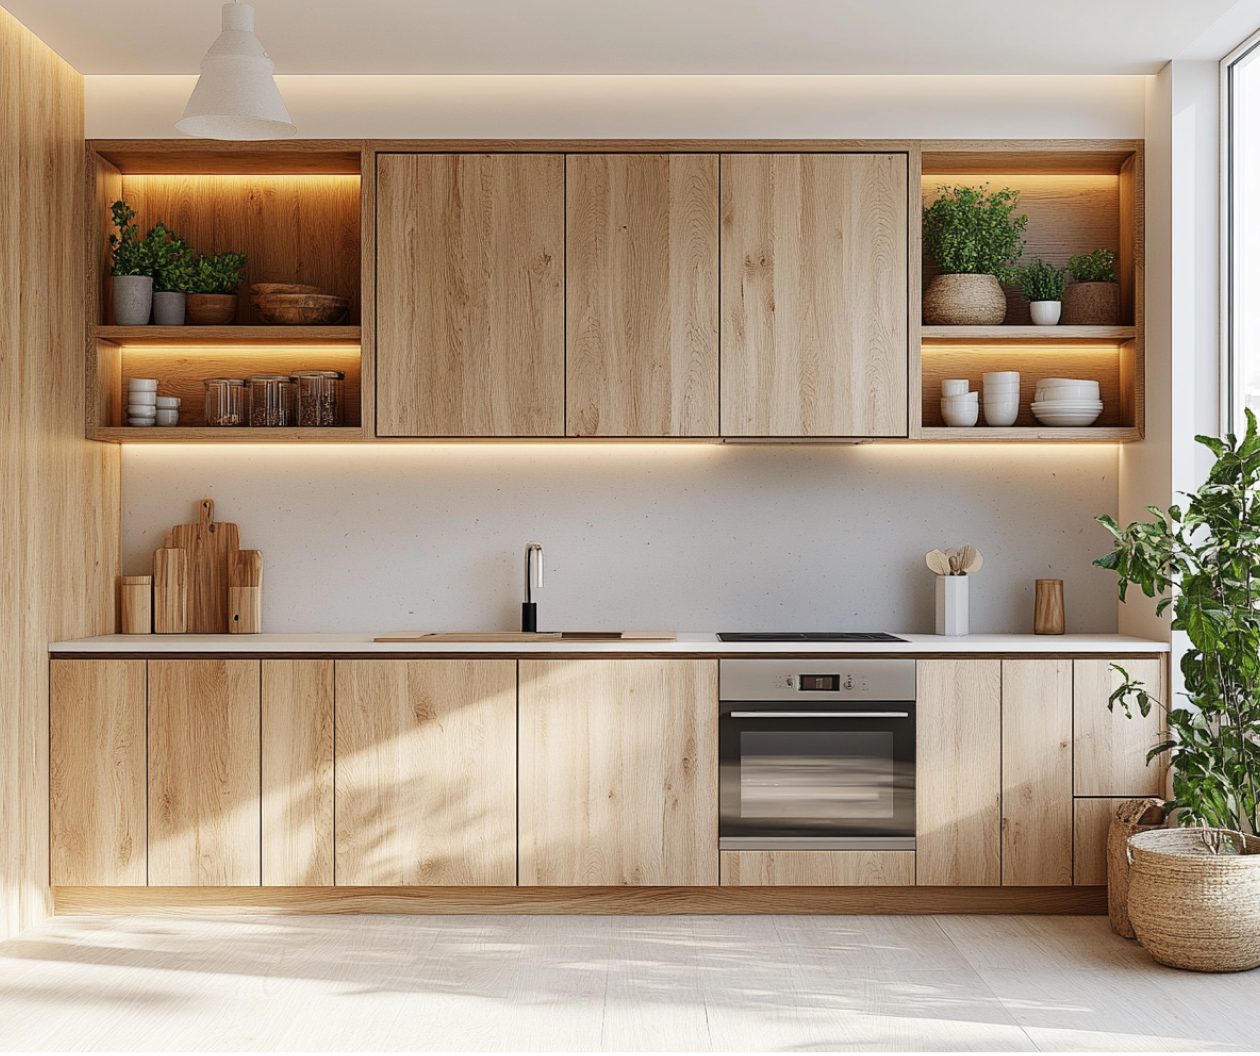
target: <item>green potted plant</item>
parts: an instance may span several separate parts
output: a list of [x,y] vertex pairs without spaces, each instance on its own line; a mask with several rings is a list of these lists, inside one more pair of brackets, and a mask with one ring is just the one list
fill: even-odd
[[1074,281],[1064,290],[1062,320],[1064,325],[1118,325],[1121,320],[1121,298],[1116,273],[1118,254],[1101,248],[1088,254],[1071,257],[1069,267]]
[[1123,682],[1109,700],[1130,715],[1134,706],[1147,716],[1155,705],[1166,710],[1167,738],[1151,749],[1147,762],[1168,752],[1173,770],[1173,800],[1169,805],[1180,824],[1207,825],[1202,835],[1177,829],[1143,834],[1133,842],[1129,916],[1140,941],[1162,963],[1202,970],[1237,970],[1260,965],[1260,730],[1260,443],[1255,415],[1248,408],[1245,438],[1195,438],[1216,456],[1206,483],[1190,496],[1184,509],[1147,507],[1153,518],[1121,528],[1108,515],[1097,518],[1113,534],[1115,549],[1093,563],[1117,573],[1121,601],[1132,584],[1149,597],[1160,596],[1157,614],[1172,606],[1172,629],[1185,632],[1190,644],[1180,663],[1187,701],[1182,707],[1159,701],[1117,664]]
[[1015,268],[1015,278],[1025,299],[1029,302],[1033,325],[1056,325],[1060,320],[1061,306],[1068,269],[1056,268],[1037,257],[1031,263]]
[[118,232],[109,236],[111,258],[112,294],[115,322],[119,326],[147,325],[151,314],[153,290],[153,247],[147,238],[140,238],[134,220],[137,214],[125,201],[119,200],[111,204],[111,219]]
[[154,265],[153,319],[156,325],[184,325],[187,295],[193,272],[193,251],[186,241],[159,222],[146,235]]
[[237,290],[248,258],[244,253],[226,252],[211,256],[199,256],[194,260],[188,283],[187,312],[191,322],[202,325],[228,325],[235,320],[239,305]]
[[1010,281],[1025,244],[1020,237],[1026,226],[1027,215],[1014,216],[1019,193],[1008,188],[989,192],[986,184],[979,187],[937,187],[938,198],[923,210],[923,248],[942,271],[929,284],[923,299],[923,321],[930,325],[1000,325],[1006,317],[1006,299],[999,280]]

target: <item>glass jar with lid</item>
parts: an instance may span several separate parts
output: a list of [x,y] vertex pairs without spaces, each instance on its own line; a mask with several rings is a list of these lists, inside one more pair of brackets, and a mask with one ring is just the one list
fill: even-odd
[[303,427],[339,426],[344,424],[344,390],[345,376],[343,372],[327,370],[296,371],[293,376],[297,386],[297,401],[298,405],[297,424]]
[[207,426],[244,426],[247,421],[247,393],[246,384],[243,379],[226,378],[209,378],[203,380],[205,391],[205,422]]
[[250,399],[250,425],[254,427],[292,427],[295,423],[296,385],[291,375],[255,375],[248,380]]

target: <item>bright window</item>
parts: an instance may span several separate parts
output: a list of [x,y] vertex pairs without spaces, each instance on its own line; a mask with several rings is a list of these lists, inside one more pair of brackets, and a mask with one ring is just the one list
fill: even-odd
[[1222,61],[1222,94],[1225,105],[1225,169],[1224,258],[1226,385],[1224,417],[1230,431],[1242,431],[1243,407],[1249,407],[1260,416],[1260,34],[1255,35]]

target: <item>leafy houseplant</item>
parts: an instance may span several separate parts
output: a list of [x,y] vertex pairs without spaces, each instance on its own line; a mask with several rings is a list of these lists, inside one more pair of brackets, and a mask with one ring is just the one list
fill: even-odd
[[125,326],[148,325],[152,305],[154,261],[153,247],[148,238],[139,238],[137,226],[133,223],[136,213],[125,201],[119,200],[111,204],[111,219],[118,232],[109,236],[113,285],[112,297],[116,324]]
[[989,192],[986,185],[979,187],[937,187],[939,198],[924,209],[924,248],[942,271],[931,282],[924,296],[924,321],[933,325],[998,325],[1005,319],[1006,301],[998,280],[1011,280],[1025,244],[1020,238],[1027,224],[1027,215],[1014,216],[1019,194],[1007,188]]
[[1119,258],[1115,252],[1101,248],[1090,253],[1071,257],[1069,266],[1074,282],[1064,291],[1063,323],[1073,325],[1117,325],[1120,321],[1120,290],[1117,280],[1116,270]]
[[194,261],[189,279],[188,313],[191,321],[205,325],[226,325],[235,320],[238,307],[237,289],[242,279],[247,257],[244,253],[227,252],[216,255],[199,257]]
[[186,312],[186,297],[193,267],[193,252],[187,241],[158,222],[146,235],[154,264],[154,297],[153,311],[155,323],[159,325],[183,325]]
[[1029,302],[1033,323],[1039,325],[1055,325],[1060,318],[1060,307],[1068,269],[1055,268],[1038,257],[1031,263],[1015,269],[1015,276],[1024,297]]

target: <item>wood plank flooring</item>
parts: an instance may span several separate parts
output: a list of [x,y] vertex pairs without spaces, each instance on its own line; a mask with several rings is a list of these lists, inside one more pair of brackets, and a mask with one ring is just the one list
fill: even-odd
[[819,916],[340,916],[55,917],[0,945],[0,1050],[57,1050],[774,1051],[1213,1051],[1254,1049],[1257,1035],[1249,1010],[1260,1002],[1260,972],[1208,976],[1162,968],[1135,943],[1115,937],[1100,917]]

